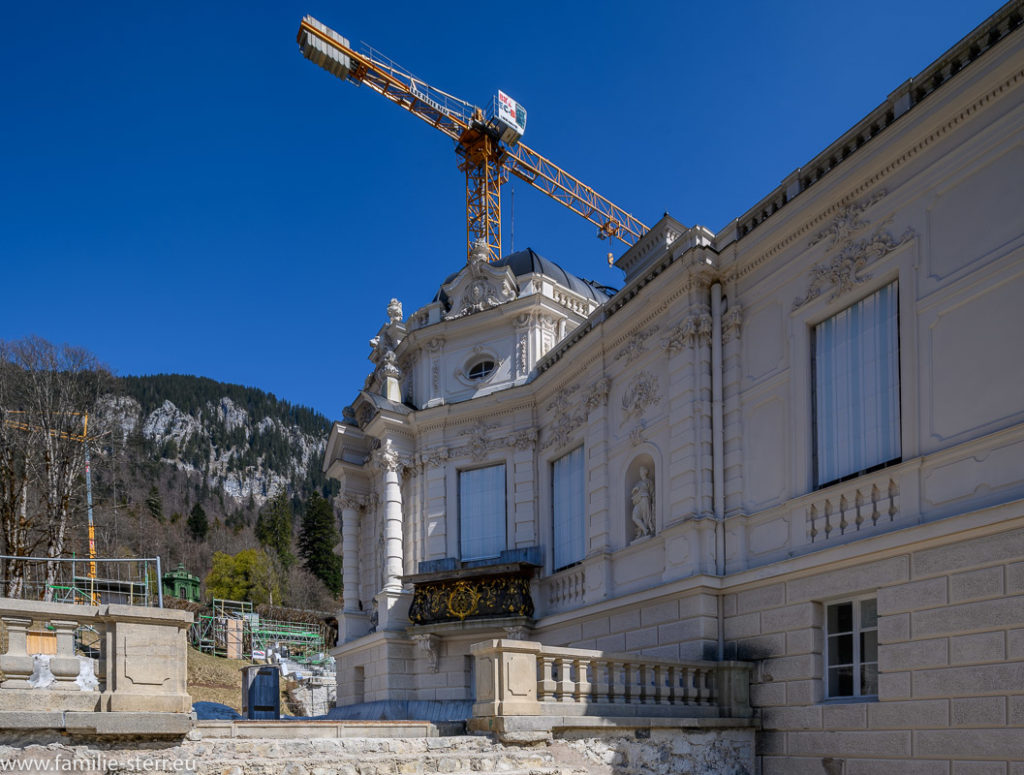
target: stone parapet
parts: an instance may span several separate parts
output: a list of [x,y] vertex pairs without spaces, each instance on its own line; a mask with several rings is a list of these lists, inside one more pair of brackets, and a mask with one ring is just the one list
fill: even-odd
[[190,728],[191,699],[186,689],[186,630],[193,620],[189,612],[121,605],[78,605],[1,598],[0,617],[7,631],[8,649],[0,658],[4,679],[0,686],[0,729],[55,729],[77,734],[112,734],[181,735]]

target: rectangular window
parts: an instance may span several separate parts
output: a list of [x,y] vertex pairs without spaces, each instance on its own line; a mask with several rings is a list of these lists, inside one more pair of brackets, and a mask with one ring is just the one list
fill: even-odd
[[814,330],[814,369],[815,483],[819,487],[901,459],[898,312],[898,284],[894,282],[819,324]]
[[505,464],[459,472],[460,551],[462,561],[496,558],[506,547],[506,501]]
[[877,647],[877,616],[875,599],[864,599],[828,605],[826,609],[826,632],[827,698],[878,696]]
[[584,460],[583,447],[580,447],[555,461],[552,466],[553,502],[553,533],[554,569],[559,570],[583,560],[585,553],[585,511]]

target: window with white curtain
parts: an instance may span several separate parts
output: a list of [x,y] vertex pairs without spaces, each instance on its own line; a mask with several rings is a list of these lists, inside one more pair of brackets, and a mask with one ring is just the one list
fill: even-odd
[[894,282],[816,326],[814,330],[814,364],[815,482],[819,487],[899,460],[901,455],[898,311],[898,286]]
[[554,569],[558,570],[574,564],[582,560],[585,553],[585,519],[584,460],[582,446],[554,461],[552,468]]
[[459,472],[460,557],[463,561],[496,558],[506,547],[506,485],[505,464]]

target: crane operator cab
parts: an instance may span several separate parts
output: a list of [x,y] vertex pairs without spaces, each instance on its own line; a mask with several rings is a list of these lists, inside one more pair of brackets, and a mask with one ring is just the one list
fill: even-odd
[[494,107],[489,123],[497,131],[501,141],[510,146],[515,145],[519,140],[525,131],[527,114],[525,108],[508,95],[499,90],[494,100]]

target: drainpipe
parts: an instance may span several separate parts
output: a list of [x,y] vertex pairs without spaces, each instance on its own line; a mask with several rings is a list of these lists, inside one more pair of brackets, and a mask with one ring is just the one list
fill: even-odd
[[[723,377],[722,346],[722,288],[720,283],[716,282],[711,285],[712,343],[711,381],[712,385],[712,421],[713,509],[715,521],[715,572],[720,577],[725,576],[726,564],[725,560],[724,497],[724,443],[722,387]],[[723,599],[721,591],[718,596],[718,660],[724,659],[724,620]]]

